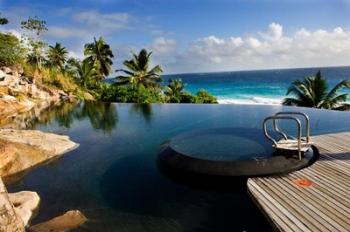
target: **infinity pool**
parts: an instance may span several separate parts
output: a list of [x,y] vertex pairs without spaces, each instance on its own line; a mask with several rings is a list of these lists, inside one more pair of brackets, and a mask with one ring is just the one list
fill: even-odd
[[[217,128],[244,128],[260,131],[262,121],[265,117],[284,110],[301,110],[311,117],[311,131],[313,135],[330,132],[350,130],[350,113],[300,108],[291,108],[279,106],[223,105],[200,105],[156,104],[148,105],[126,104],[80,103],[79,105],[69,104],[49,109],[40,116],[26,122],[27,128],[33,128],[56,133],[69,135],[71,139],[80,144],[79,148],[67,154],[57,161],[35,169],[18,182],[7,187],[11,191],[29,190],[38,192],[42,200],[39,213],[33,223],[39,222],[51,218],[71,209],[80,209],[90,220],[79,231],[113,231],[117,232],[132,231],[202,231],[271,231],[270,226],[248,196],[244,178],[227,179],[222,183],[213,184],[209,181],[189,180],[184,181],[168,175],[159,168],[156,161],[160,145],[176,135],[194,130]],[[281,124],[281,128],[292,133],[294,129],[287,124]]]

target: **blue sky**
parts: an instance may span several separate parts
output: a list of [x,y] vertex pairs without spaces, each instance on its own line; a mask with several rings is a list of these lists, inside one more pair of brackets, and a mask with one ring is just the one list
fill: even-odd
[[167,73],[222,71],[250,69],[286,68],[291,67],[348,65],[350,61],[350,0],[303,0],[242,0],[238,1],[228,0],[126,0],[75,0],[47,1],[0,0],[0,8],[3,16],[9,17],[10,23],[2,30],[9,30],[15,33],[21,33],[19,22],[31,16],[38,16],[46,21],[49,31],[42,37],[49,43],[60,42],[70,50],[73,56],[82,57],[82,48],[85,43],[91,41],[93,37],[103,36],[112,47],[116,56],[115,67],[120,66],[122,61],[130,56],[130,52],[145,48],[152,50],[154,54],[154,63],[161,63]]

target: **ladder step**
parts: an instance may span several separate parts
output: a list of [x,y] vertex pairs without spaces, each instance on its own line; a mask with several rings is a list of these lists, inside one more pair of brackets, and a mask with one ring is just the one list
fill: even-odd
[[[297,151],[299,149],[298,146],[298,141],[296,140],[290,140],[292,139],[284,140],[285,139],[278,141],[276,146],[274,147],[277,149],[289,150],[293,150]],[[311,145],[311,143],[308,143],[304,141],[301,141],[301,152],[306,152],[310,149]]]

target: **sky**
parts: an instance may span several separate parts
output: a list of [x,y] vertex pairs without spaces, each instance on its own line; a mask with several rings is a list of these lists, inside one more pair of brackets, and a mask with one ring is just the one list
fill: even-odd
[[1,31],[9,31],[15,34],[23,33],[20,28],[20,22],[31,16],[37,16],[47,22],[48,31],[41,38],[51,44],[59,42],[69,50],[72,57],[83,58],[83,44],[93,41],[94,37],[103,36],[113,49],[115,70],[121,68],[123,60],[130,58],[132,52],[137,53],[142,47],[152,51],[152,64],[161,64],[165,73],[207,72],[264,69],[305,67],[338,66],[350,65],[350,0],[59,0],[0,0],[0,11],[2,16],[8,18],[11,23],[2,27]]

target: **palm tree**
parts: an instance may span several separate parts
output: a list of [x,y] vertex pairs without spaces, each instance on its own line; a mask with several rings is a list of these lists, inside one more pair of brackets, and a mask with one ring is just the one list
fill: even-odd
[[67,59],[68,53],[67,49],[64,47],[62,47],[60,43],[56,43],[55,46],[49,46],[49,48],[47,54],[49,65],[53,67],[58,67],[62,70]]
[[284,105],[290,105],[308,107],[329,109],[340,110],[350,110],[350,104],[346,104],[348,93],[337,94],[338,91],[345,88],[350,88],[350,82],[346,80],[340,82],[336,85],[328,92],[328,85],[326,79],[322,77],[321,73],[319,70],[316,75],[312,77],[305,77],[303,81],[298,80],[294,81],[287,91],[287,95],[292,94],[294,95],[294,98],[285,98],[283,102]]
[[93,43],[91,43],[85,44],[84,51],[84,55],[88,57],[86,58],[90,63],[94,64],[96,70],[100,75],[101,80],[104,76],[108,76],[111,72],[111,65],[113,64],[112,59],[114,56],[110,46],[106,43],[102,37],[100,37],[97,41],[95,37]]
[[81,62],[73,63],[71,64],[75,66],[75,75],[81,84],[82,85],[86,88],[92,81],[96,83],[98,81],[99,77],[99,76],[95,69],[94,65],[87,60],[86,59]]
[[46,60],[44,56],[40,53],[34,51],[34,52],[31,53],[27,55],[27,63],[31,65],[40,70],[41,69],[41,65],[45,62],[46,62]]
[[170,98],[170,102],[175,103],[180,103],[181,101],[181,96],[185,87],[181,79],[176,79],[174,80],[169,80],[169,83],[165,90],[165,94]]
[[125,73],[127,76],[117,76],[117,84],[128,84],[134,86],[142,85],[145,87],[159,87],[159,82],[163,81],[160,77],[160,75],[163,71],[160,65],[157,65],[151,69],[149,68],[151,60],[150,57],[153,52],[148,52],[143,48],[138,55],[132,54],[133,58],[130,60],[126,60],[122,63],[128,68],[126,69],[115,70],[118,72],[120,71]]

